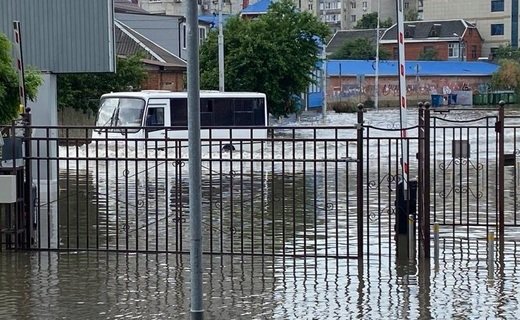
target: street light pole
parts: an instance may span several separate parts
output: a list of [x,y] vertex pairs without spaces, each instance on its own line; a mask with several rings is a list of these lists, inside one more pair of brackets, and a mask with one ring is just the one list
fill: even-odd
[[222,0],[218,0],[218,22],[219,26],[218,43],[218,56],[219,78],[219,89],[220,93],[225,91],[224,78],[224,42],[223,33],[222,12],[223,8],[222,4]]

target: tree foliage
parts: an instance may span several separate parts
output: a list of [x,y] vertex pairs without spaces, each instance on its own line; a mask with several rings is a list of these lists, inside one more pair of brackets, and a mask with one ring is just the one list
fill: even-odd
[[520,61],[520,50],[514,48],[510,46],[512,45],[508,45],[506,46],[501,46],[496,50],[495,54],[495,58],[499,60],[499,61],[503,59],[510,59],[518,61]]
[[[373,29],[377,28],[377,23],[378,15],[377,11],[372,13],[364,14],[360,20],[358,21],[354,27],[354,29]],[[393,23],[391,18],[390,17],[385,20],[380,20],[380,27],[382,28],[386,28],[391,27]]]
[[[305,91],[312,82],[312,73],[318,62],[321,51],[319,43],[323,43],[330,32],[326,24],[322,23],[314,16],[308,12],[299,12],[291,0],[274,1],[270,6],[267,13],[255,19],[242,19],[238,17],[229,18],[226,23],[224,31],[225,63],[225,90],[230,91],[254,91],[266,93],[268,102],[269,112],[276,116],[284,115],[296,111],[291,97]],[[218,89],[218,60],[217,31],[212,31],[202,46],[200,52],[201,85],[202,89]]]
[[115,91],[129,91],[140,88],[143,81],[146,77],[146,73],[142,64],[140,55],[134,55],[127,58],[117,58],[117,66],[116,73],[96,73],[74,74],[62,74],[58,75],[57,85],[58,89],[58,108],[70,107],[82,110],[97,110],[97,102],[102,94]]
[[409,9],[411,10],[407,10],[404,15],[404,20],[407,21],[415,21],[419,20],[419,15],[417,10]]
[[500,67],[498,71],[493,74],[491,84],[494,89],[502,89],[520,91],[520,63],[518,60],[510,59],[500,59]]
[[[352,40],[346,41],[338,50],[329,56],[330,59],[339,59],[362,60],[371,60],[375,59],[376,55],[376,48],[374,44],[368,39],[364,38],[360,38]],[[389,58],[390,54],[386,49],[380,48],[379,54],[379,58],[384,60]]]
[[427,49],[420,54],[418,58],[418,60],[428,61],[432,61],[439,60],[438,55],[438,53],[436,49],[432,48],[433,49]]
[[[18,89],[18,77],[16,71],[13,66],[13,62],[11,58],[11,46],[9,40],[4,34],[0,34],[0,124],[5,124],[12,120],[14,120],[18,115],[20,103]],[[38,88],[42,84],[42,79],[39,73],[35,69],[28,68],[25,73],[25,92],[28,99],[34,100],[37,94]]]

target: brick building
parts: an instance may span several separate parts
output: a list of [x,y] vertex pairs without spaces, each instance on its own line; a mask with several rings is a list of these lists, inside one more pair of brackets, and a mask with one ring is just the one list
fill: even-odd
[[[455,20],[416,21],[405,23],[405,58],[408,60],[418,60],[425,52],[430,51],[435,52],[436,60],[474,61],[481,57],[482,51],[483,40],[476,26],[462,19]],[[397,26],[394,25],[386,30],[382,36],[380,42],[381,47],[391,53],[391,58],[398,59]]]

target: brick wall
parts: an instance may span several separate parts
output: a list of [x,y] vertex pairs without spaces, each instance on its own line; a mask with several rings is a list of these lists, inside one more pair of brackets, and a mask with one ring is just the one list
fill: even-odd
[[183,71],[171,70],[149,70],[147,79],[142,84],[144,90],[160,90],[181,91],[185,91],[185,85],[184,83],[185,79]]
[[[409,100],[430,100],[431,94],[438,93],[443,93],[444,90],[456,91],[466,89],[471,90],[474,92],[487,90],[492,77],[421,77],[417,80],[415,76],[407,76],[407,95]],[[346,100],[351,100],[357,102],[362,102],[368,99],[374,100],[375,90],[375,77],[366,77],[360,88],[356,77],[329,77],[327,81],[327,96],[329,101]],[[379,77],[379,100],[384,101],[381,105],[398,106],[399,85],[399,81],[397,77]]]

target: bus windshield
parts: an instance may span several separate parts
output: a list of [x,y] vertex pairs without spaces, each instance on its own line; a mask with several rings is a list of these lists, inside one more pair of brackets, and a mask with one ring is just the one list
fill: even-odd
[[[142,125],[142,121],[145,105],[145,100],[138,98],[115,98],[111,97],[102,99],[100,105],[97,119],[96,126],[101,127],[137,127]],[[137,131],[140,129],[132,129],[132,131]]]

